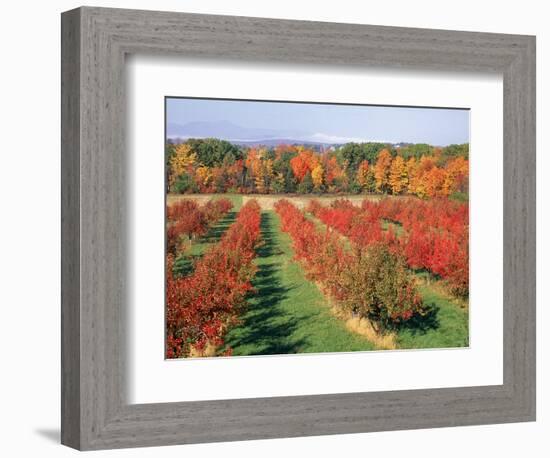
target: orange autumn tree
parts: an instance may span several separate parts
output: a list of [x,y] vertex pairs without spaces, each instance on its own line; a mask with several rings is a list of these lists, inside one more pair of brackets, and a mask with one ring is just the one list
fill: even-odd
[[322,159],[323,164],[325,173],[325,183],[329,191],[331,192],[335,191],[335,182],[345,178],[345,174],[344,172],[338,163],[337,158],[333,156],[329,157],[326,154]]
[[377,161],[375,165],[374,172],[376,191],[379,192],[387,192],[388,188],[389,174],[392,161],[392,157],[390,152],[386,149],[382,149],[379,153]]
[[276,160],[280,159],[284,154],[291,153],[295,153],[299,152],[297,147],[293,145],[282,144],[278,144],[274,149]]
[[302,182],[305,176],[309,173],[317,166],[318,162],[317,156],[310,150],[302,149],[299,154],[290,160],[290,165],[293,173],[298,182]]
[[449,195],[455,192],[466,192],[468,187],[469,163],[464,157],[460,156],[449,160],[445,168],[446,176],[443,186],[443,191],[445,195]]
[[444,195],[443,189],[444,181],[445,183],[446,174],[444,170],[436,166],[431,169],[424,175],[425,187],[425,191],[427,196],[431,198]]
[[430,156],[422,156],[418,162],[415,173],[414,185],[412,190],[412,193],[423,199],[429,195],[427,189],[429,185],[428,182],[428,175],[431,170],[435,167],[435,161],[434,157]]

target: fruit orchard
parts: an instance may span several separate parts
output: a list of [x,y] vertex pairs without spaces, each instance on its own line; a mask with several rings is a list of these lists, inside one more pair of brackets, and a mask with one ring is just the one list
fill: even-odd
[[[313,198],[299,208],[299,201],[292,197],[277,199],[274,209],[263,209],[257,200],[222,196],[200,203],[192,198],[179,199],[167,207],[166,303],[166,358],[305,352],[302,345],[285,346],[279,341],[286,332],[293,335],[294,311],[304,300],[311,302],[308,319],[318,312],[334,329],[334,338],[322,338],[327,322],[319,323],[318,351],[349,351],[381,348],[376,342],[361,335],[352,336],[346,320],[366,320],[378,336],[392,335],[396,343],[394,348],[423,348],[433,346],[462,346],[468,343],[467,312],[463,305],[468,298],[468,205],[445,198],[421,199],[414,197],[367,199],[360,201],[338,198],[329,203]],[[174,266],[178,260],[187,257],[201,239],[207,247],[192,262],[192,270],[183,274]],[[454,333],[459,326],[460,334],[448,338],[445,321],[436,325],[439,319],[434,319],[434,309],[444,307],[453,320],[448,326]],[[271,317],[279,308],[284,303],[289,316],[275,317],[290,323],[282,330]],[[284,278],[286,270],[292,271],[293,280],[286,280],[287,297],[277,292],[280,277]],[[292,293],[297,284],[309,288],[311,299]],[[419,270],[431,278],[432,286],[419,282]],[[289,255],[282,260],[279,251],[284,244]],[[278,340],[270,347],[260,344],[270,339]],[[219,232],[219,237],[215,240],[207,234]],[[331,310],[340,310],[338,317],[332,316]],[[436,338],[421,338],[423,332]],[[236,208],[230,198],[241,203]]]
[[218,139],[191,139],[184,142],[167,144],[166,275],[166,358],[347,351],[395,348],[435,348],[468,346],[468,328],[469,266],[468,144],[440,148],[427,145],[391,145],[379,143],[351,143],[325,149],[299,145],[280,145],[273,147],[238,146]]

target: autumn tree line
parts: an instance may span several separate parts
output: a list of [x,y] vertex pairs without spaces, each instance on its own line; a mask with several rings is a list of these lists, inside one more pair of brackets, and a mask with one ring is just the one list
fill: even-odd
[[440,148],[425,144],[414,144],[397,147],[381,143],[351,143],[321,151],[312,147],[301,145],[279,145],[273,148],[255,147],[241,147],[226,141],[217,139],[190,139],[180,143],[167,143],[166,150],[168,192],[177,193],[240,193],[244,194],[331,193],[414,195],[422,198],[445,196],[464,196],[468,193],[469,151],[468,144],[452,145]]

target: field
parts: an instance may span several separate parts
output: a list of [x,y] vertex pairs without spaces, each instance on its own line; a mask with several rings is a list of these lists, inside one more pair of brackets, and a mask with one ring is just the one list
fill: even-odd
[[[348,195],[344,196],[340,195],[334,195],[330,196],[324,195],[313,196],[299,195],[289,195],[284,198],[291,199],[294,205],[301,209],[306,208],[312,200],[316,200],[324,205],[328,205],[336,200],[344,198],[348,200],[356,205],[360,205],[366,199],[377,201],[383,197],[376,195],[368,196]],[[274,204],[282,198],[278,195],[269,195],[251,194],[247,195],[229,194],[222,195],[229,199],[239,207],[247,202],[251,200],[256,200],[263,211],[274,209]],[[219,198],[220,194],[202,194],[194,195],[168,194],[167,199],[168,206],[181,200],[191,199],[200,204],[206,202],[211,199]]]
[[[349,305],[351,300],[333,284],[337,276],[329,258],[314,259],[323,250],[323,246],[308,248],[317,242],[341,250],[341,255],[332,257],[346,260],[348,269],[359,265],[354,257],[361,246],[365,249],[373,243],[373,237],[391,245],[414,231],[408,220],[399,221],[394,202],[401,202],[401,207],[412,204],[404,197],[360,196],[247,195],[233,194],[169,195],[167,201],[169,210],[191,203],[198,209],[225,201],[227,208],[216,208],[212,219],[173,251],[167,274],[182,284],[168,288],[178,300],[167,304],[181,304],[185,288],[211,288],[197,277],[197,271],[220,272],[215,291],[210,292],[212,299],[208,304],[201,304],[196,315],[189,316],[190,305],[196,306],[197,298],[186,298],[185,315],[185,324],[191,332],[184,336],[175,332],[183,321],[174,318],[173,327],[168,323],[168,357],[230,355],[234,356],[395,349],[461,347],[468,346],[468,297],[457,293],[443,271],[431,272],[425,267],[406,265],[402,280],[420,296],[411,307],[398,310],[384,320],[380,316]],[[355,219],[364,212],[371,216],[378,211],[376,232],[364,233],[354,229],[369,226],[364,224],[354,227],[343,224],[336,217],[353,215]],[[231,253],[234,244],[247,253],[236,261],[229,255],[218,268],[221,250],[213,261],[204,258],[221,244],[225,245],[224,254]],[[241,241],[242,231],[234,230],[234,234],[228,234],[241,217],[243,208],[250,214],[247,221],[238,223],[248,225],[252,237]],[[302,247],[298,238],[307,230],[313,231]],[[304,218],[292,232],[292,218]],[[414,261],[415,252],[411,252],[408,259]],[[189,208],[185,208],[185,217],[189,218]],[[420,205],[429,205],[418,199]],[[345,281],[345,272],[339,271]],[[280,203],[283,199],[288,208]]]

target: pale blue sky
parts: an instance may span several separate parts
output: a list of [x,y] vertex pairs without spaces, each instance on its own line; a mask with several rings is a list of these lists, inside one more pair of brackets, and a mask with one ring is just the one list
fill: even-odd
[[[216,130],[221,123],[229,123],[255,132],[260,135],[282,138],[294,138],[298,140],[316,140],[323,142],[344,143],[348,141],[371,141],[425,143],[443,146],[454,143],[469,143],[469,110],[459,109],[418,108],[380,106],[370,106],[242,101],[174,98],[166,98],[167,124],[184,126],[189,123],[204,123],[214,132],[209,134],[215,137]],[[229,127],[218,137],[231,136]],[[237,130],[242,137],[244,130]],[[169,137],[171,127],[167,127]]]

